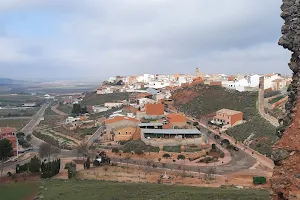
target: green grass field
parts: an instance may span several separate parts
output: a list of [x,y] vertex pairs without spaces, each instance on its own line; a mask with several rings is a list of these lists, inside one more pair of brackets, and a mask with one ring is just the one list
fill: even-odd
[[132,200],[153,199],[162,200],[160,199],[169,200],[209,200],[207,199],[216,200],[265,200],[269,199],[269,191],[265,190],[256,190],[234,189],[210,188],[206,188],[182,186],[173,186],[158,184],[147,184],[143,183],[139,184],[135,183],[122,183],[105,181],[85,180],[46,180],[42,184],[47,190],[42,190],[41,192],[45,200],[99,200],[97,199],[106,200],[123,200],[128,199]]
[[29,119],[11,119],[7,120],[0,120],[0,127],[4,127],[8,126],[10,127],[14,127],[18,130],[19,130],[24,126],[31,120]]
[[72,106],[63,105],[59,105],[57,109],[60,111],[61,111],[67,114],[71,114],[72,112]]
[[24,117],[22,116],[26,117],[28,116],[30,117],[34,115],[40,108],[41,107],[33,107],[35,108],[21,109],[1,109],[0,113],[0,117]]
[[52,110],[50,106],[45,110],[45,115],[56,115],[58,114],[53,111]]
[[38,187],[39,183],[32,183],[30,182],[22,183],[16,182],[18,183],[0,184],[0,199],[3,200],[16,200],[29,199],[33,194],[34,196],[34,192],[38,190]]
[[111,102],[119,100],[128,100],[129,98],[129,93],[123,92],[125,93],[113,93],[109,94],[97,95],[96,93],[94,94],[89,95],[83,100],[82,104],[85,105],[102,105],[106,102]]

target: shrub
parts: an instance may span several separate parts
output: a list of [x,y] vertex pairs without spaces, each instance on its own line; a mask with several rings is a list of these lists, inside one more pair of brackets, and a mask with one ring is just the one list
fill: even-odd
[[200,124],[197,122],[193,122],[193,126],[198,126]]
[[134,151],[136,153],[134,154],[141,155],[144,153],[144,152],[140,149],[138,149]]
[[224,158],[225,155],[224,152],[221,152],[220,155],[221,158]]
[[162,157],[166,158],[166,159],[171,157],[170,154],[166,153],[165,154],[164,153]]
[[117,148],[113,148],[112,151],[114,153],[118,153],[119,151],[119,149]]
[[26,137],[26,140],[29,141],[32,139],[32,135],[30,134],[29,133]]
[[177,156],[177,159],[180,160],[185,160],[185,156],[181,154]]
[[217,144],[212,144],[211,147],[211,151],[215,152],[217,150],[216,145]]
[[214,135],[214,139],[220,139],[220,136],[218,135]]
[[120,146],[121,145],[125,145],[128,141],[119,141]]
[[40,172],[41,164],[41,162],[39,158],[35,156],[32,158],[31,159],[29,165],[29,171],[32,172]]

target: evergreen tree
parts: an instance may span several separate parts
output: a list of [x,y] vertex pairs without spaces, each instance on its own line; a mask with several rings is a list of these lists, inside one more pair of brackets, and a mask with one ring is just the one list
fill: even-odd
[[0,141],[0,159],[3,160],[10,156],[13,149],[12,146],[11,142],[7,139],[3,139],[1,140]]
[[32,172],[39,172],[41,167],[41,161],[35,156],[32,158],[31,159],[29,165],[29,171]]

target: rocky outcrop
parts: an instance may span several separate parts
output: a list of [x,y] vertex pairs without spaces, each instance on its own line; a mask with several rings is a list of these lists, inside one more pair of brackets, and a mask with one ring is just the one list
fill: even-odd
[[282,28],[282,36],[279,41],[279,45],[293,52],[289,65],[290,68],[293,72],[293,80],[288,90],[289,94],[288,100],[285,106],[286,108],[286,113],[284,117],[279,120],[280,126],[278,129],[277,133],[280,139],[273,147],[273,155],[272,155],[275,165],[273,176],[271,180],[272,190],[272,198],[276,200],[280,199],[284,200],[293,198],[291,195],[300,191],[300,117],[300,99],[298,99],[300,79],[300,0],[283,0],[283,3],[281,7],[282,12],[281,17],[286,21]]

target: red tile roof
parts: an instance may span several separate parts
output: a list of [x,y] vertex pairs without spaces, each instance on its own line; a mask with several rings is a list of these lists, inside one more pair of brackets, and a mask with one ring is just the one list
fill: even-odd
[[16,128],[10,127],[1,127],[0,129],[0,133],[3,134],[15,132],[17,131]]
[[176,113],[172,113],[170,114],[169,114],[166,116],[168,120],[170,123],[179,122],[186,122],[187,120],[186,116],[181,114]]
[[164,115],[164,104],[146,104],[145,107],[145,111],[147,115]]
[[109,119],[105,120],[105,123],[108,124],[113,123],[124,120],[131,121],[139,123],[140,121],[134,118],[127,117],[121,116],[116,116],[116,117]]

